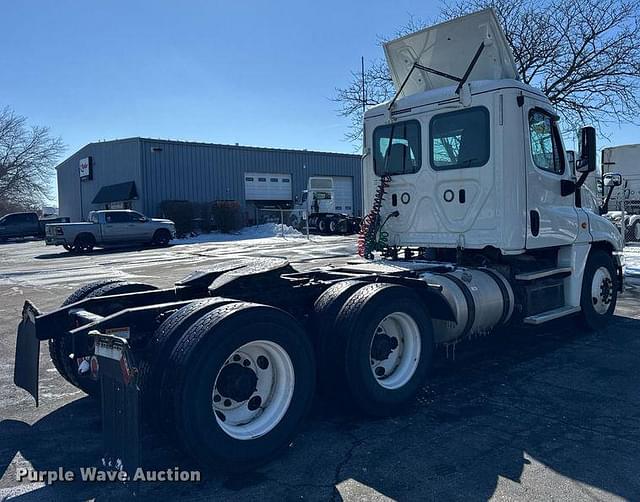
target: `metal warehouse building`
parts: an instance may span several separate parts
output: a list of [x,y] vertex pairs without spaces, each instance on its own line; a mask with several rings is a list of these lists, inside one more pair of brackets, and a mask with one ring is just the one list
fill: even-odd
[[57,177],[60,215],[69,216],[73,222],[85,219],[91,210],[130,208],[151,216],[160,216],[160,203],[166,200],[186,200],[194,202],[239,201],[248,222],[253,219],[256,207],[288,207],[301,196],[310,176],[330,176],[334,178],[336,202],[344,212],[361,215],[362,200],[361,187],[361,160],[359,155],[213,144],[140,138],[90,143],[57,166]]

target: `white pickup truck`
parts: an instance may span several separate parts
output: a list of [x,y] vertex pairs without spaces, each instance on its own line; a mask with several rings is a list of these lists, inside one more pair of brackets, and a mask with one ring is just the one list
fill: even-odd
[[96,246],[106,247],[111,245],[134,244],[149,244],[165,246],[174,238],[176,233],[174,223],[170,220],[149,218],[137,212],[129,210],[105,210],[89,212],[89,222],[57,224],[46,225],[45,236],[46,245],[61,245],[70,252],[89,252]]

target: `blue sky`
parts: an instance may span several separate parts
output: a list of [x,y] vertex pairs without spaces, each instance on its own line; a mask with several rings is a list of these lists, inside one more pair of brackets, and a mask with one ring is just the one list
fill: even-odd
[[[8,105],[35,124],[47,125],[68,144],[68,155],[90,141],[139,136],[348,152],[354,151],[354,146],[343,139],[349,121],[336,115],[336,104],[330,101],[336,87],[347,84],[351,70],[358,70],[362,54],[368,59],[383,55],[377,43],[378,35],[389,34],[405,23],[411,14],[426,20],[437,17],[439,3],[404,0],[334,1],[225,2],[211,1],[59,1],[1,0],[2,29],[0,33],[0,106]],[[639,142],[638,127],[614,128],[610,132],[611,144]]]

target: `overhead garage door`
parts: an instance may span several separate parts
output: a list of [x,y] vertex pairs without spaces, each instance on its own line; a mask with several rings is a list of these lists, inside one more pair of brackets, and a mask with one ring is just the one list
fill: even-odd
[[245,185],[245,199],[249,201],[258,201],[262,200],[275,201],[292,201],[291,174],[255,173],[245,173],[244,183]]
[[353,215],[353,177],[333,177],[334,181],[335,205],[337,212]]

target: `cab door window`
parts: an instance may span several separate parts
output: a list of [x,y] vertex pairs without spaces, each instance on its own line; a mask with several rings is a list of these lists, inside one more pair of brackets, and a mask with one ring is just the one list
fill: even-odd
[[529,130],[530,136],[531,152],[534,164],[540,169],[560,175],[564,173],[565,169],[564,157],[561,155],[560,140],[560,136],[554,118],[549,114],[539,109],[532,109],[529,113]]

